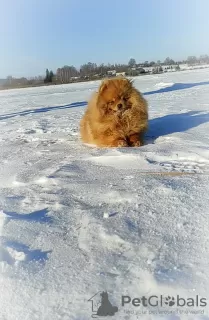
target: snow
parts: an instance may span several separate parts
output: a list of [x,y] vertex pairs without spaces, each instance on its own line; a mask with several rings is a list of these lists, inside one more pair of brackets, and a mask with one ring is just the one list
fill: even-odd
[[175,84],[172,82],[171,83],[159,82],[160,83],[156,83],[155,87],[157,88],[161,88],[170,87]]
[[0,280],[0,320],[52,320],[63,319],[86,320],[92,317],[91,304],[88,300],[100,291],[108,291],[110,301],[120,310],[110,319],[209,319],[209,308],[194,307],[205,315],[181,314],[173,307],[166,311],[174,310],[172,315],[150,314],[151,309],[145,308],[144,315],[139,314],[141,308],[130,304],[126,307],[121,307],[121,295],[130,295],[132,299],[150,295],[180,296],[184,298],[199,296],[209,299],[209,236],[208,201],[209,187],[209,91],[208,69],[145,76],[134,78],[135,85],[145,96],[149,103],[149,131],[146,137],[146,144],[140,148],[102,149],[82,144],[79,139],[78,129],[79,121],[85,109],[87,99],[99,85],[100,81],[58,86],[0,91]]

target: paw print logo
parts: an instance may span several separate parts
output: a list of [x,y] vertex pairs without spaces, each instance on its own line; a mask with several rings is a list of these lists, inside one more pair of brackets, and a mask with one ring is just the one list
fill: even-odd
[[171,307],[175,305],[175,301],[174,297],[169,296],[165,298],[165,304]]

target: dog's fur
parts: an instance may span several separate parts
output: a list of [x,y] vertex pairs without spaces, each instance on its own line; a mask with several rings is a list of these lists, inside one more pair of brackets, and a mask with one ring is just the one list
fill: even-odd
[[93,144],[102,147],[129,147],[127,146],[137,147],[143,145],[143,137],[148,125],[148,106],[146,101],[142,96],[139,91],[135,89],[131,81],[122,77],[115,77],[117,78],[107,79],[103,81],[99,88],[99,91],[93,95],[89,102],[84,115],[80,123],[80,130],[81,138],[84,143]]

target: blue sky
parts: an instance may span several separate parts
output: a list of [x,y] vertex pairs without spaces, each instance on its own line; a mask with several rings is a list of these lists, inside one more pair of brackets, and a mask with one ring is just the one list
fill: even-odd
[[163,60],[168,56],[174,59],[182,59],[190,55],[209,54],[209,0],[73,0],[0,0],[0,36],[2,40],[2,46],[0,52],[0,79],[8,75],[19,76],[31,76],[44,74],[46,68],[54,70],[64,65],[74,65],[78,67],[84,62],[108,63],[126,63],[132,56],[139,62],[146,60]]

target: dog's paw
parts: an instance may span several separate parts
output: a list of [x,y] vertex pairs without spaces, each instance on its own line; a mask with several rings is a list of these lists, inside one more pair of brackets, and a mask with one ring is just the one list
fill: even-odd
[[128,143],[124,140],[119,140],[117,143],[117,147],[128,147]]
[[128,143],[125,141],[119,141],[118,143],[118,147],[128,147]]
[[132,147],[138,147],[142,146],[141,142],[139,141],[134,141],[136,142],[132,142]]
[[118,139],[120,140],[116,140],[112,142],[111,147],[128,147],[128,143],[124,140],[122,139]]
[[128,143],[130,147],[139,147],[143,145],[143,140],[140,134],[138,133],[134,133],[136,134],[133,134],[128,137],[127,136]]

